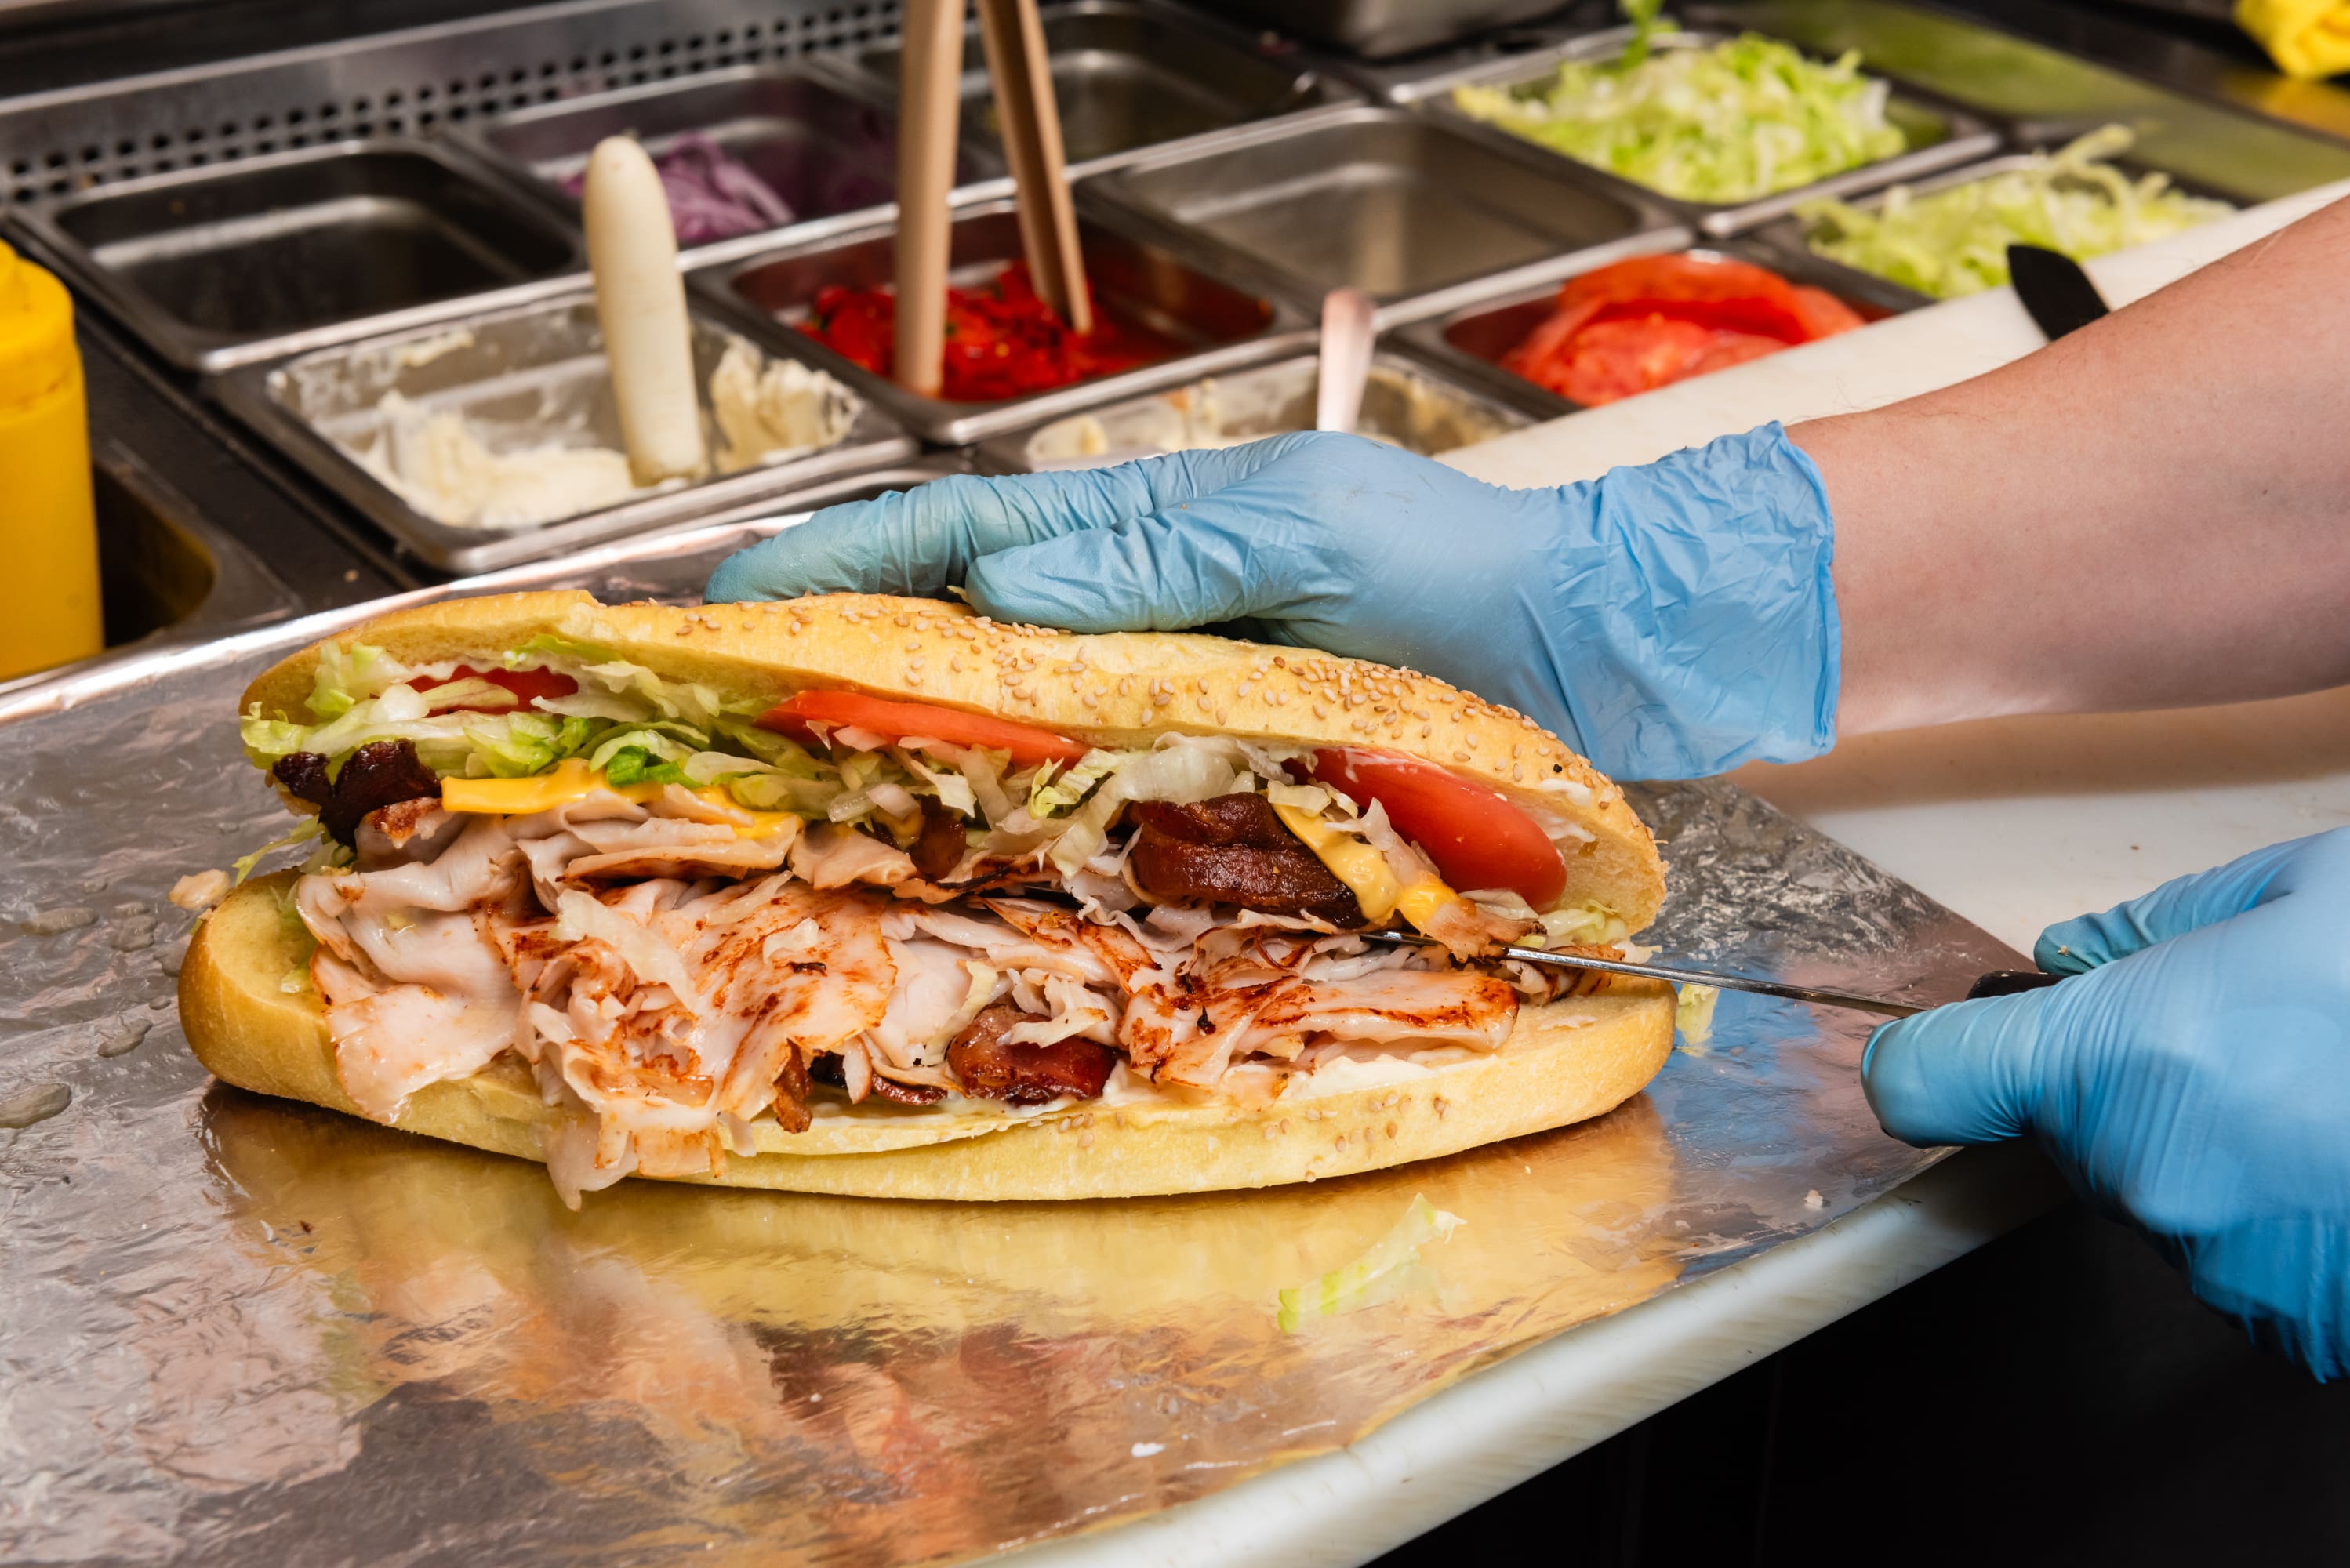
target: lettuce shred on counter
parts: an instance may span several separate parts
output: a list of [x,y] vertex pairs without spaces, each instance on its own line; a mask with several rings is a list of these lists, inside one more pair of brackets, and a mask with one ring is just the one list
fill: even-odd
[[2012,244],[2037,244],[2082,261],[2179,233],[2232,213],[2230,203],[2173,191],[2166,175],[2153,171],[2134,178],[2106,161],[2126,151],[2135,140],[2128,127],[2109,125],[2085,134],[2053,154],[2036,154],[2029,166],[1921,194],[1897,185],[1873,208],[1862,209],[1827,199],[1798,207],[1808,246],[1817,254],[1937,298],[1960,297],[2004,286],[2010,280],[2006,249]]
[[1277,1292],[1277,1324],[1284,1333],[1297,1333],[1305,1324],[1387,1300],[1407,1272],[1421,1262],[1421,1247],[1448,1239],[1464,1221],[1456,1215],[1435,1209],[1423,1194],[1416,1194],[1404,1214],[1383,1238],[1350,1262],[1307,1283]]
[[1464,86],[1453,91],[1460,110],[1533,142],[1677,199],[1718,203],[1745,202],[1804,185],[1905,151],[1908,139],[1887,117],[1888,84],[1861,73],[1855,53],[1826,63],[1813,59],[1790,45],[1749,33],[1707,47],[1653,50],[1648,47],[1654,24],[1654,3],[1640,8],[1633,45],[1616,59],[1564,62],[1551,77],[1513,87]]

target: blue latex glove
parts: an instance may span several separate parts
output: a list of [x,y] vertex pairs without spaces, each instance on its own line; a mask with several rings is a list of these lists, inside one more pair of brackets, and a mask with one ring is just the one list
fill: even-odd
[[2084,1197],[2148,1231],[2204,1301],[2325,1378],[2350,1371],[2350,828],[2265,849],[2219,869],[2180,878],[2112,910],[2050,927],[2034,951],[2043,968],[2079,977],[2038,992],[1949,1006],[1884,1026],[1874,1036],[1862,1069],[1870,1102],[1889,1132],[1914,1144],[1977,1143],[2033,1132]]
[[1232,449],[1177,453],[1106,469],[1004,478],[958,477],[830,510],[723,563],[706,589],[713,602],[837,591],[931,595],[961,585],[977,610],[1002,619],[1093,632],[1227,626],[1240,634],[1422,670],[1526,713],[1617,776],[1663,778],[1716,774],[1752,759],[1801,760],[1831,745],[1839,672],[1838,628],[1830,573],[1832,529],[1820,477],[1775,423],[1588,483],[1532,492],[1499,489],[1401,450],[1348,435],[1297,433]]

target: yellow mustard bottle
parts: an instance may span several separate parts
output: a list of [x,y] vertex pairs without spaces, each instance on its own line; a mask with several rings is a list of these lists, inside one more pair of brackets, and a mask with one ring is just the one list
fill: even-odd
[[93,655],[104,648],[83,369],[74,336],[71,297],[57,279],[0,243],[0,680]]

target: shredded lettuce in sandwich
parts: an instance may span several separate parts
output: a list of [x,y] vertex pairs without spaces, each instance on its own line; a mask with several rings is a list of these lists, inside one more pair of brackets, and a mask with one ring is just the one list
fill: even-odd
[[1609,61],[1565,61],[1549,77],[1512,87],[1466,86],[1454,89],[1459,109],[1530,141],[1677,199],[1714,203],[1742,202],[1808,184],[1905,151],[1908,139],[1887,118],[1888,84],[1860,72],[1856,53],[1822,63],[1790,45],[1750,33],[1704,47],[1651,48],[1651,33],[1672,34],[1673,25],[1655,22],[1656,0],[1626,7],[1637,22],[1633,43]]
[[2029,166],[1923,194],[1898,185],[1869,209],[1826,200],[1804,203],[1797,210],[1813,252],[1937,298],[1959,297],[2002,286],[2010,281],[2006,250],[2011,244],[2036,244],[2082,261],[2182,232],[2230,213],[2230,203],[2176,192],[2159,171],[2132,177],[2107,161],[2127,151],[2135,138],[2129,128],[2111,124],[2084,135],[2054,154],[2036,154]]
[[[1089,750],[1073,767],[1046,763],[1015,770],[1007,753],[913,737],[899,741],[840,725],[822,731],[829,743],[813,748],[755,724],[769,702],[663,676],[604,647],[544,635],[504,654],[505,669],[567,676],[577,690],[493,712],[452,707],[456,702],[523,703],[515,692],[484,680],[456,677],[457,663],[411,666],[368,644],[325,650],[310,698],[311,723],[248,713],[241,726],[248,756],[265,770],[296,752],[324,754],[331,777],[360,745],[405,740],[441,778],[534,777],[577,758],[615,789],[654,784],[723,791],[740,807],[865,828],[905,848],[922,832],[928,801],[962,815],[966,846],[983,858],[1049,866],[1115,899],[1122,870],[1108,835],[1127,802],[1194,804],[1235,792],[1263,793],[1278,805],[1338,819],[1348,832],[1370,836],[1406,886],[1427,870],[1374,804],[1368,812],[1326,785],[1291,783],[1290,768],[1312,758],[1313,748],[1223,736],[1164,735],[1147,747]],[[1528,940],[1545,944],[1608,942],[1625,933],[1615,911],[1586,907],[1537,914],[1507,890],[1461,890],[1494,914],[1539,923]],[[308,819],[286,837],[239,863],[239,879],[268,851],[304,842],[348,857]],[[1549,830],[1569,853],[1588,831],[1561,819]]]

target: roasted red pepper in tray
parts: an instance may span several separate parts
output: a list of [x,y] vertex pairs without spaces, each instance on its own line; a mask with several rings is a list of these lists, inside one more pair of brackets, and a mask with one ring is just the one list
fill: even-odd
[[[1147,328],[1118,321],[1097,304],[1095,332],[1080,337],[1035,293],[1025,263],[1013,263],[986,289],[948,288],[941,396],[949,401],[995,401],[1115,373],[1180,353],[1181,345]],[[830,286],[819,291],[800,330],[868,370],[885,376],[893,373],[895,299],[893,290]]]
[[1691,254],[1635,257],[1570,278],[1560,289],[1554,314],[1502,359],[1503,368],[1579,404],[1599,405],[1858,327],[1864,319],[1844,302],[1817,288],[1796,286],[1762,267],[1734,260]]

